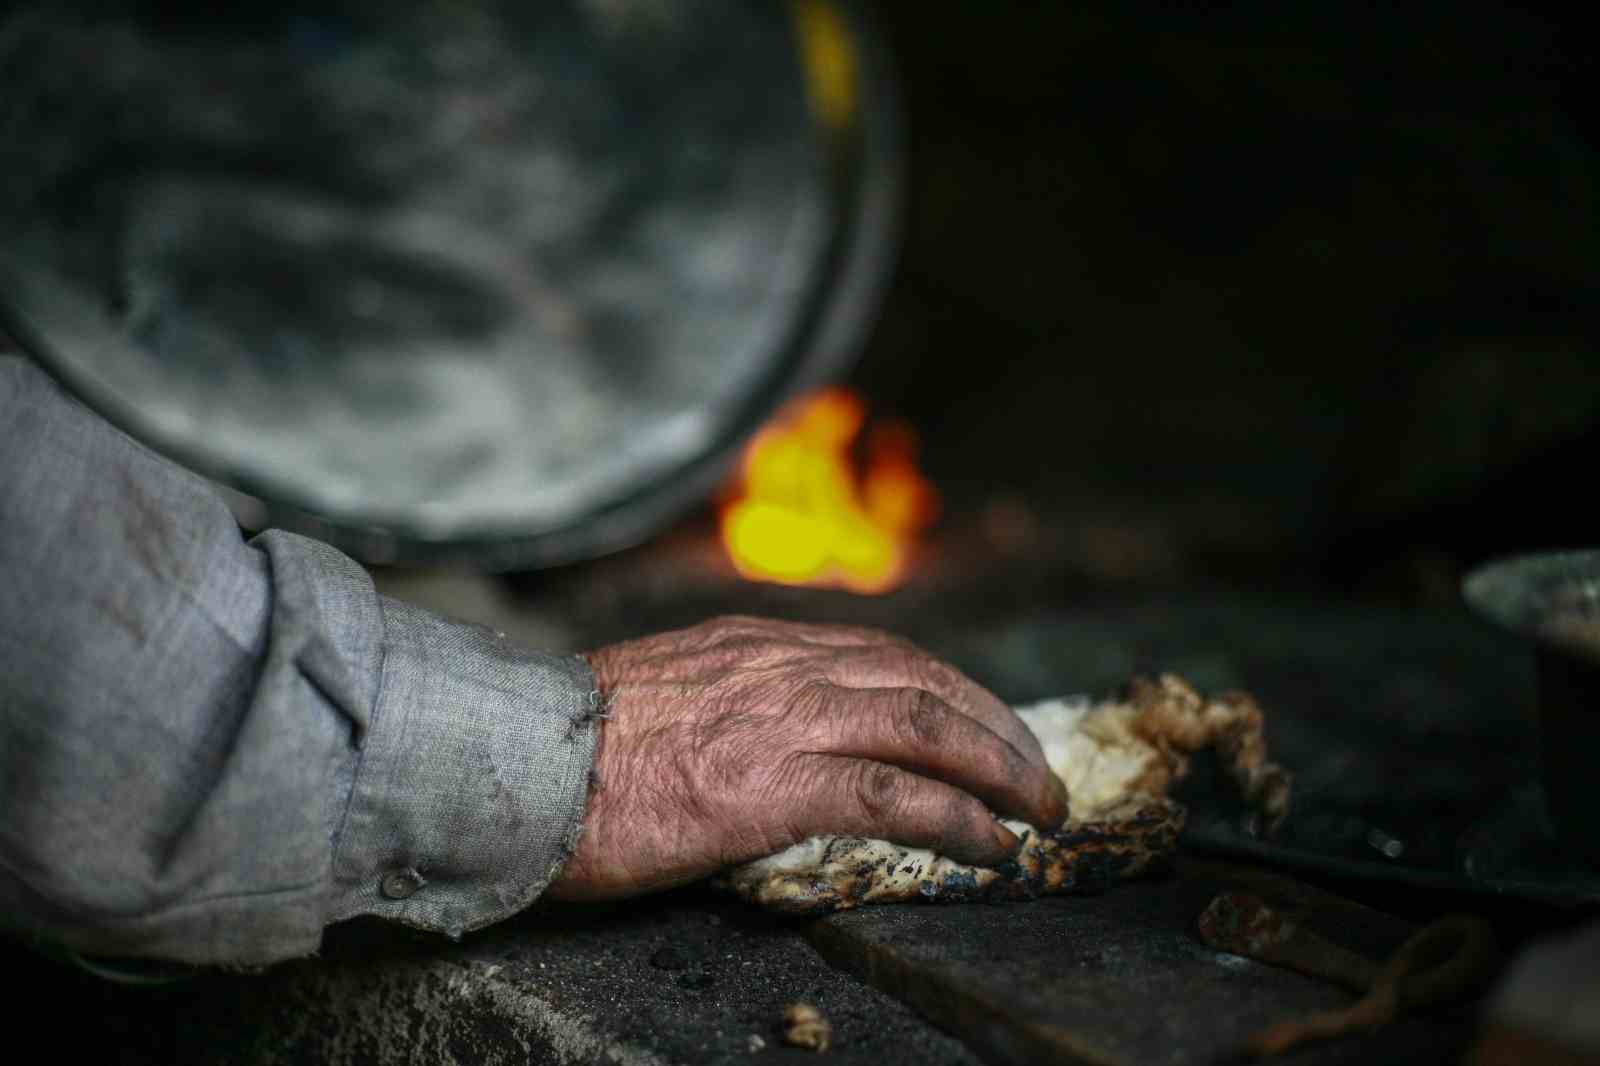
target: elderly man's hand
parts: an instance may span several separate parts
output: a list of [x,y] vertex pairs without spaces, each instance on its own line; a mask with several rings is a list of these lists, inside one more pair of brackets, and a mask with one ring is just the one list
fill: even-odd
[[775,852],[812,834],[829,833],[871,836],[930,848],[963,862],[993,866],[1015,852],[1019,841],[990,815],[989,808],[1042,825],[1058,824],[1067,814],[1066,791],[1047,767],[1037,741],[1010,709],[954,668],[887,634],[861,629],[735,617],[601,649],[587,656],[609,708],[596,759],[597,775],[578,848],[549,891],[555,898],[594,899],[627,896],[676,885]]

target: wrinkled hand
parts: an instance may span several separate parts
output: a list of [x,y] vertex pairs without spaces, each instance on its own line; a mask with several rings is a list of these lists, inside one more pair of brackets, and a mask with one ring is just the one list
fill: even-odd
[[618,898],[681,884],[777,851],[811,835],[827,833],[875,837],[930,848],[960,861],[991,866],[1014,854],[1020,842],[989,813],[989,808],[1040,825],[1056,825],[1067,816],[1066,790],[1047,767],[1037,741],[1011,710],[960,672],[897,638],[871,630],[730,617],[588,653],[609,714],[600,734],[596,776],[578,847],[549,892],[558,899]]

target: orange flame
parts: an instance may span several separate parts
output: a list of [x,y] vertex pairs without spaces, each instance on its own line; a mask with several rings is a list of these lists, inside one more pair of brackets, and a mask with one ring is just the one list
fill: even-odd
[[745,451],[738,477],[720,515],[723,542],[736,568],[746,577],[782,583],[838,586],[864,593],[886,592],[903,580],[916,537],[937,512],[937,495],[915,466],[916,437],[907,425],[896,422],[875,426],[867,439],[861,471],[852,461],[852,449],[866,421],[863,402],[850,392],[835,388],[815,393],[791,405],[755,436]]

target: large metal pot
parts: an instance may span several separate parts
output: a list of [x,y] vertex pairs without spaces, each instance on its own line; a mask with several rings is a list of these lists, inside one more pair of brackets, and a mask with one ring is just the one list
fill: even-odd
[[890,73],[859,8],[832,0],[738,4],[709,0],[576,0],[552,5],[486,0],[206,6],[86,1],[13,6],[0,29],[0,326],[92,406],[138,437],[267,506],[266,521],[321,535],[370,562],[459,561],[495,570],[572,561],[634,543],[707,495],[746,436],[790,395],[833,374],[852,357],[886,278],[898,192],[898,134]]
[[1538,724],[1546,805],[1552,826],[1560,840],[1577,855],[1591,864],[1600,864],[1600,815],[1596,809],[1596,753],[1600,751],[1600,549],[1526,555],[1490,564],[1469,574],[1464,584],[1464,596],[1477,611],[1532,642],[1538,671]]

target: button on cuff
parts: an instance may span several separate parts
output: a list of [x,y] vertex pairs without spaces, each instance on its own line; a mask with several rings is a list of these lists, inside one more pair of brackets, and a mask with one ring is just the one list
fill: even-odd
[[410,898],[426,882],[416,870],[409,868],[386,873],[380,881],[379,890],[382,896],[391,900],[404,900]]
[[[329,923],[366,914],[399,921],[415,928],[455,935],[507,918],[533,902],[562,868],[568,842],[581,826],[598,732],[592,718],[593,673],[579,657],[544,655],[495,638],[490,630],[450,621],[402,602],[383,598],[382,666],[377,695],[353,770],[334,858],[336,897],[326,911]],[[386,874],[420,870],[425,878],[409,898],[395,899],[383,889]]]

